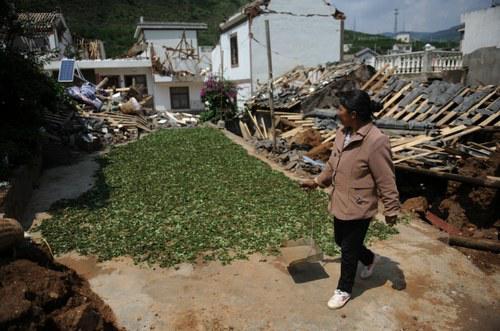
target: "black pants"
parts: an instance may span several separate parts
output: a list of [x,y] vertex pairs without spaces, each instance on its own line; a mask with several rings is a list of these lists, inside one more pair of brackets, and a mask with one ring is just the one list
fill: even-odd
[[352,293],[355,278],[357,269],[358,261],[361,261],[365,266],[372,264],[374,259],[374,253],[364,246],[364,241],[371,219],[345,221],[334,218],[334,230],[335,242],[341,249],[341,274],[337,288],[348,293]]

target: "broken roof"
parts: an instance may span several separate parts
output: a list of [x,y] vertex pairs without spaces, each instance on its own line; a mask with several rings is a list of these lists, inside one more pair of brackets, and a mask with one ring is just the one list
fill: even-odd
[[24,12],[18,14],[18,20],[30,30],[34,32],[49,32],[53,30],[53,29],[60,20],[62,20],[62,14],[55,12],[42,12],[38,13],[30,12]]
[[178,22],[153,22],[155,21],[149,22],[143,21],[138,23],[135,31],[134,38],[138,38],[141,31],[146,30],[207,30],[208,28],[207,23],[200,23]]
[[259,16],[262,12],[261,6],[268,7],[271,0],[254,0],[240,8],[238,12],[232,16],[227,20],[219,25],[221,32],[226,31],[246,21],[251,17]]
[[358,57],[366,53],[369,53],[375,56],[378,56],[379,54],[370,48],[365,48],[361,50],[354,54],[356,58],[357,57]]

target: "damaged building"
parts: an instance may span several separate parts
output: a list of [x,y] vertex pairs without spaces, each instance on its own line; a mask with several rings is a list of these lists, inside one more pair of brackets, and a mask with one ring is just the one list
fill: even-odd
[[[199,111],[203,109],[200,94],[205,72],[209,72],[210,64],[210,47],[198,46],[198,31],[207,29],[207,25],[203,23],[165,22],[146,22],[141,16],[134,35],[136,41],[129,51],[120,58],[108,59],[85,59],[76,61],[76,66],[82,73],[85,79],[96,84],[106,77],[108,82],[105,88],[125,88],[133,85],[144,94],[154,96],[154,108],[159,111]],[[61,63],[60,59],[44,63],[44,69],[57,77]]]
[[281,75],[298,65],[313,66],[328,62],[336,62],[342,59],[343,30],[344,14],[335,8],[330,2],[322,0],[307,1],[293,0],[278,0],[264,1],[260,0],[251,2],[224,22],[219,25],[221,34],[218,42],[212,53],[212,69],[214,75],[220,75],[236,84],[239,90],[238,103],[241,107],[245,100],[258,89],[259,84],[266,84],[268,75],[265,26],[265,21],[269,19],[273,62],[273,70],[276,75]]

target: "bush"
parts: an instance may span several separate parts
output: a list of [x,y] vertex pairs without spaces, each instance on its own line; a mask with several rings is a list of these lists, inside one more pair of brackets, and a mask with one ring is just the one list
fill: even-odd
[[228,120],[232,118],[236,115],[237,111],[236,97],[237,95],[237,89],[232,82],[226,80],[222,80],[211,75],[204,83],[204,85],[201,91],[201,98],[205,105],[205,110],[201,115],[201,121],[211,121],[215,122],[222,119],[224,120]]
[[[62,86],[42,71],[41,63],[37,61],[35,56],[28,54],[22,54],[10,47],[10,43],[7,42],[5,47],[0,49],[0,165],[0,181],[9,178],[9,169],[29,162],[38,151],[40,135],[40,129],[42,125],[42,112],[47,111],[55,111],[66,106],[66,100],[64,96]],[[8,7],[5,1],[1,1],[2,8],[10,8],[10,12],[2,12],[1,19],[8,32],[5,40],[11,40],[13,36],[23,35],[23,31],[19,30],[15,18],[17,17],[12,7]]]

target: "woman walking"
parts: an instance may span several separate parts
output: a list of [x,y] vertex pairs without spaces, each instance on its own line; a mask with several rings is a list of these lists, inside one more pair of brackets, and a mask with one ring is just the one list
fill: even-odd
[[337,113],[343,127],[337,131],[336,138],[331,155],[323,171],[313,180],[302,183],[303,188],[331,187],[332,191],[329,206],[329,212],[334,216],[334,235],[336,244],[341,248],[341,273],[337,288],[328,302],[328,308],[337,309],[342,307],[350,300],[359,260],[364,266],[360,276],[363,280],[371,276],[380,257],[364,246],[364,240],[371,220],[378,210],[378,199],[380,198],[384,206],[384,212],[386,223],[392,226],[396,223],[397,216],[400,206],[389,140],[372,122],[373,113],[381,109],[379,104],[372,101],[366,92],[359,90],[355,90],[344,93],[340,98],[340,106]]

